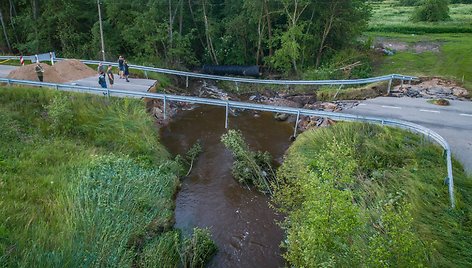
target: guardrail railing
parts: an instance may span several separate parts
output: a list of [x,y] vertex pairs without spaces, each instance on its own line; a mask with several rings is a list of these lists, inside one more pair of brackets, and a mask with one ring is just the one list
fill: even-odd
[[329,118],[341,121],[353,121],[371,123],[400,128],[418,133],[438,143],[444,150],[446,159],[448,188],[451,207],[455,207],[453,174],[452,171],[452,159],[450,146],[444,138],[437,133],[427,128],[420,125],[405,121],[374,117],[368,117],[349,114],[295,108],[243,102],[224,100],[201,98],[197,97],[173,95],[157,93],[141,92],[113,89],[89,87],[72,85],[51,83],[44,83],[32,81],[8,79],[0,78],[0,81],[9,85],[15,84],[19,85],[38,86],[53,88],[59,90],[101,93],[108,96],[115,95],[118,97],[125,96],[141,98],[150,98],[163,100],[164,104],[164,118],[166,115],[166,102],[168,101],[192,103],[225,107],[226,109],[225,127],[228,128],[229,108],[263,111],[278,113],[284,113],[293,115],[297,115],[294,130],[294,136],[296,136],[300,116],[313,116]]
[[[402,84],[406,81],[409,82],[417,80],[417,77],[397,74],[393,74],[363,79],[341,80],[278,80],[258,79],[234,77],[211,75],[199,73],[180,71],[169,69],[152,67],[137,65],[129,65],[129,68],[149,72],[180,76],[186,78],[186,87],[189,83],[188,78],[196,78],[213,80],[234,82],[237,88],[239,83],[261,84],[280,85],[284,85],[288,86],[293,85],[329,85],[333,86],[354,85],[358,85],[389,81],[388,88],[389,94],[393,80],[400,80]],[[118,63],[92,60],[78,60],[85,64],[96,65],[100,63],[107,65],[118,66]],[[19,56],[0,56],[0,59],[8,59],[19,60]],[[56,61],[62,61],[68,59],[60,58],[55,58]]]

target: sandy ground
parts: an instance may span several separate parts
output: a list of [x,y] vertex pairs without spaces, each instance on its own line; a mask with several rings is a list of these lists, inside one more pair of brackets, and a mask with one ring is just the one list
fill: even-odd
[[[78,80],[88,77],[96,75],[95,71],[84,64],[77,60],[66,60],[57,63],[53,66],[43,63],[40,64],[44,70],[44,82],[61,83]],[[10,72],[10,73],[7,77],[12,79],[25,80],[35,81],[39,81],[36,73],[35,68],[36,64],[28,64]]]

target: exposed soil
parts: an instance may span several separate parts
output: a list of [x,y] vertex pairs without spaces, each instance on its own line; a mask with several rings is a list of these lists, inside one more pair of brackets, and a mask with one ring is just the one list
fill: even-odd
[[412,43],[397,41],[385,39],[378,39],[375,44],[375,48],[383,48],[395,51],[409,51],[417,53],[429,52],[440,53],[441,43],[437,42],[429,42],[423,41]]
[[440,78],[436,77],[421,77],[419,82],[417,82],[411,85],[407,84],[395,86],[391,91],[391,95],[397,97],[410,97],[417,98],[436,99],[459,100],[466,100],[470,98],[470,94],[467,89],[464,88],[453,81]]
[[[62,83],[81,79],[96,75],[95,71],[84,64],[77,60],[67,60],[56,63],[53,67],[45,63],[40,63],[44,70],[44,82],[58,83]],[[8,78],[22,80],[39,81],[36,73],[35,68],[36,64],[29,64],[12,71],[8,76]]]

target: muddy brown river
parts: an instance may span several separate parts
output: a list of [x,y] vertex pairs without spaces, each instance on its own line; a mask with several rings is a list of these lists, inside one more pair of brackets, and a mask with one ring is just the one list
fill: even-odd
[[[184,154],[198,139],[201,143],[203,150],[190,175],[182,180],[182,187],[177,196],[175,214],[176,223],[175,227],[181,229],[184,234],[190,234],[194,227],[210,228],[212,236],[218,247],[218,252],[210,262],[208,267],[281,267],[285,265],[279,246],[283,238],[283,232],[275,221],[283,219],[268,204],[269,200],[266,196],[250,190],[238,184],[234,179],[231,173],[231,168],[233,161],[231,153],[225,149],[224,145],[220,141],[220,136],[226,132],[224,127],[225,113],[224,108],[202,106],[190,111],[181,111],[167,127],[161,129],[161,141],[173,155]],[[235,117],[230,115],[229,127],[241,130],[251,149],[267,151],[273,155],[276,162],[280,163],[284,153],[290,144],[289,138],[293,131],[293,124],[275,121],[271,113],[262,113],[256,118],[252,112],[244,112]]]

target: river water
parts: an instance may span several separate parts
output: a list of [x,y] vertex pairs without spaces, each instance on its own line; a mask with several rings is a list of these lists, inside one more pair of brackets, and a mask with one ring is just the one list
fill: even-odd
[[[224,145],[220,141],[220,136],[226,132],[224,127],[225,113],[224,108],[203,106],[189,111],[181,111],[169,125],[161,129],[161,141],[173,155],[184,154],[195,142],[200,141],[203,151],[189,176],[183,179],[181,189],[177,196],[175,214],[176,223],[175,227],[183,230],[184,234],[190,234],[194,227],[209,228],[219,250],[210,263],[208,267],[281,267],[285,265],[279,246],[283,238],[283,232],[275,221],[282,220],[282,216],[277,214],[268,204],[269,200],[266,196],[250,190],[238,184],[234,179],[231,173],[231,168],[233,161],[231,153],[225,149]],[[242,112],[236,117],[230,116],[229,127],[241,130],[251,149],[267,151],[273,155],[276,162],[281,163],[284,153],[290,144],[289,138],[293,131],[293,124],[275,121],[271,113],[262,113],[256,118],[252,112]]]

